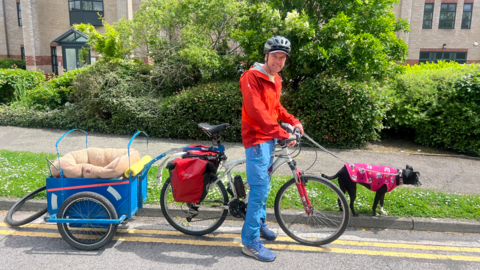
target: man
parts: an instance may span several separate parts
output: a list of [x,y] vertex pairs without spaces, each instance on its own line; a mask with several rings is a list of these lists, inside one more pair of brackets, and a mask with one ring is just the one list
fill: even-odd
[[[283,68],[290,49],[290,41],[283,37],[277,36],[268,39],[264,46],[265,64],[255,63],[253,67],[242,75],[240,83],[243,98],[242,117],[242,140],[246,151],[246,164],[247,180],[250,187],[246,217],[242,232],[242,242],[244,246],[241,251],[246,255],[251,256],[261,261],[273,261],[277,256],[263,246],[260,237],[270,240],[276,239],[277,235],[265,226],[266,217],[266,203],[270,187],[270,179],[268,175],[268,170],[273,161],[272,153],[277,139],[292,139],[296,138],[281,128],[276,120],[280,120],[299,128],[303,136],[303,128],[298,119],[294,118],[280,103],[282,84],[281,79],[278,74]],[[288,143],[291,148],[297,142],[293,140]]]

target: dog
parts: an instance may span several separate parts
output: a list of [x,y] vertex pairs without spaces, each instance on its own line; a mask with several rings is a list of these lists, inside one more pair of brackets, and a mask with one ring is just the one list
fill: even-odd
[[[406,169],[400,170],[385,166],[380,166],[365,164],[345,164],[335,175],[329,176],[322,174],[322,177],[330,180],[337,179],[341,190],[345,193],[348,192],[350,199],[350,206],[353,216],[359,216],[355,212],[354,207],[354,203],[356,196],[357,183],[362,185],[376,193],[372,208],[373,212],[373,216],[378,216],[376,209],[379,202],[380,204],[380,210],[383,214],[387,214],[383,207],[385,194],[400,185],[405,184],[418,186],[422,185],[419,179],[420,172],[414,172],[412,166],[406,164]],[[342,207],[339,200],[340,211],[343,211]]]

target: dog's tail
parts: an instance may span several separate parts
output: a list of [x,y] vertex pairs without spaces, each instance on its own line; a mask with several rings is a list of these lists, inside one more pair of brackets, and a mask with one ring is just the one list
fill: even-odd
[[328,180],[332,180],[338,178],[339,174],[338,176],[338,173],[332,176],[328,176],[324,174],[321,175],[322,177],[328,179]]

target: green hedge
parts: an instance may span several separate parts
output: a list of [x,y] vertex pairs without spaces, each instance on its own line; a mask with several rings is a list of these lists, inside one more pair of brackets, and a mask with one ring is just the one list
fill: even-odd
[[34,89],[30,90],[28,95],[33,104],[37,104],[37,109],[43,110],[48,109],[54,109],[66,103],[69,99],[70,94],[74,89],[72,84],[75,77],[84,72],[88,70],[91,67],[86,67],[77,69],[65,72],[62,76],[56,77],[46,82],[40,84],[36,87]]
[[198,123],[205,122],[213,125],[224,123],[228,123],[232,126],[221,133],[223,137],[226,141],[241,141],[241,127],[242,97],[238,81],[232,81],[230,82],[220,82],[204,84],[186,89],[178,94],[164,100],[160,108],[159,117],[159,135],[164,137],[192,139],[206,139],[207,137],[197,127]]
[[[102,74],[104,80],[89,80],[83,77],[88,73],[83,73],[74,80],[84,81],[83,90],[71,94],[73,103],[68,102],[57,109],[44,111],[7,108],[0,112],[0,125],[9,125],[68,129],[75,128],[108,133],[131,134],[138,130],[143,130],[152,136],[188,139],[208,139],[197,127],[197,123],[204,122],[212,124],[230,123],[231,127],[223,132],[224,141],[241,142],[241,119],[242,97],[237,80],[224,82],[208,83],[185,89],[172,96],[165,98],[146,93],[140,94],[142,83],[120,79],[114,74]],[[379,130],[383,127],[382,120],[388,107],[385,103],[381,88],[377,84],[352,83],[340,78],[319,77],[304,82],[298,91],[291,91],[282,97],[282,102],[287,109],[305,123],[305,131],[320,143],[330,147],[358,147],[370,140],[377,139]]]
[[388,122],[398,133],[405,129],[410,129],[414,130],[415,141],[424,145],[445,148],[476,155],[480,155],[480,91],[478,65],[461,65],[457,63],[441,63],[439,64],[426,64],[408,68],[405,73],[394,79],[391,85],[390,95],[393,106],[389,113]]
[[6,107],[0,110],[0,125],[9,125],[31,127],[58,128],[63,129],[79,128],[91,131],[98,131],[107,133],[126,134],[131,134],[138,130],[141,130],[152,136],[191,139],[208,139],[198,128],[197,124],[201,122],[207,122],[211,124],[229,123],[233,125],[223,133],[223,138],[227,141],[241,141],[241,95],[237,81],[206,84],[186,89],[174,96],[165,99],[150,97],[136,97],[121,95],[116,96],[114,90],[101,92],[103,95],[90,97],[96,102],[104,104],[101,109],[108,109],[108,113],[97,114],[97,109],[91,110],[83,105],[93,101],[74,103],[67,103],[59,109],[45,111],[17,109]]
[[25,60],[6,58],[0,58],[0,69],[11,69],[16,68],[25,70],[26,68],[26,62]]
[[0,103],[8,104],[14,100],[15,84],[19,83],[23,83],[27,91],[35,88],[39,84],[45,81],[45,77],[42,73],[35,71],[30,71],[19,69],[0,69]]
[[297,91],[290,91],[283,97],[283,104],[291,113],[304,122],[304,128],[306,133],[323,146],[342,148],[353,148],[365,145],[368,141],[379,139],[379,133],[383,127],[382,121],[390,105],[386,103],[387,98],[384,94],[384,90],[379,83],[350,82],[341,77],[337,78],[320,75],[314,78],[305,80]]

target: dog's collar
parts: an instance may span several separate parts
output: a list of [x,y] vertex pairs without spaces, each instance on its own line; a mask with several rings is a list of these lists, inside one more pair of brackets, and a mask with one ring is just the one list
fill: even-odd
[[403,185],[403,173],[401,169],[400,169],[398,173],[399,185]]

